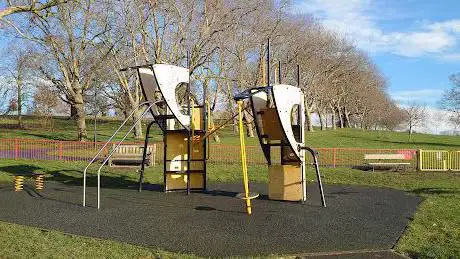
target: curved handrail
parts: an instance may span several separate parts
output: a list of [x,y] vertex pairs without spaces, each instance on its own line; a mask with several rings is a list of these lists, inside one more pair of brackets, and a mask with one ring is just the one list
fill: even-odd
[[159,101],[150,104],[133,124],[133,125],[129,130],[124,136],[111,151],[104,160],[100,167],[99,168],[97,174],[97,207],[99,210],[100,206],[100,175],[102,167],[106,164],[115,151],[122,143],[127,137],[135,127],[136,125],[142,118],[150,109],[153,105],[154,105]]
[[[87,171],[90,165],[95,162],[97,158],[101,153],[118,133],[137,110],[139,108],[144,105],[151,103],[152,102],[147,101],[139,104],[129,115],[123,122],[120,126],[109,139],[102,147],[94,157],[88,164],[84,170],[83,175],[83,207],[87,206],[86,205],[86,179]],[[155,102],[146,110],[148,110],[157,102]],[[145,113],[146,112],[142,113],[145,114]],[[142,118],[142,117],[143,116],[139,117]]]

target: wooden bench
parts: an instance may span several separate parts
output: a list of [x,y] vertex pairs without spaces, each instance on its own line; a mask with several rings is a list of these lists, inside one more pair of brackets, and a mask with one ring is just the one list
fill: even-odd
[[371,166],[374,173],[376,167],[395,167],[404,166],[404,169],[411,163],[407,162],[400,162],[402,161],[395,162],[395,160],[406,160],[405,155],[403,154],[365,154],[364,159],[366,160],[383,161],[387,161],[391,160],[391,162],[370,162],[366,164],[370,166]]
[[[135,145],[120,145],[114,152],[110,158],[108,163],[110,167],[117,166],[121,166],[120,164],[124,164],[123,166],[127,166],[140,165],[142,162],[143,150],[143,146]],[[156,145],[149,145],[147,148],[146,165],[149,166],[155,165]],[[114,149],[116,145],[114,143],[111,149]]]

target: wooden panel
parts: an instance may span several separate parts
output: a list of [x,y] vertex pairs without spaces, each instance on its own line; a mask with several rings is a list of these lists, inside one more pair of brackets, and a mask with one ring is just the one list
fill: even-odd
[[273,165],[269,167],[269,198],[274,200],[297,201],[302,200],[301,170],[300,166],[292,165]]
[[201,107],[194,107],[192,110],[192,128],[195,130],[201,130],[204,128],[203,113],[203,108]]
[[295,152],[293,150],[289,145],[290,144],[285,144],[289,146],[284,146],[281,148],[281,152],[282,158],[281,160],[282,164],[300,164],[300,160],[297,156]]
[[275,108],[269,108],[265,109],[262,109],[261,112],[262,124],[263,130],[263,134],[268,136],[269,141],[274,141],[278,140],[278,141],[283,139],[283,130],[279,121],[277,112]]
[[[187,139],[186,133],[180,132],[167,132],[166,137],[167,152],[166,157],[167,160],[185,160],[188,158],[187,153]],[[192,147],[192,159],[203,159],[203,146],[200,141],[194,141]]]
[[[187,169],[187,161],[169,161],[171,162],[166,162],[166,165],[167,171],[186,171]],[[204,170],[204,162],[202,161],[191,161],[191,170]]]
[[[115,153],[124,154],[142,154],[143,152],[143,146],[137,145],[121,145],[114,151],[114,155]],[[155,148],[154,146],[149,145],[147,148],[148,153],[152,153]],[[113,144],[112,149],[116,147],[116,144]]]
[[403,160],[405,159],[405,155],[403,154],[365,154],[364,159],[376,159],[374,160],[384,159],[382,160],[386,159],[391,160],[389,159],[399,160],[399,159]]
[[368,163],[368,165],[376,165],[374,166],[383,165],[410,165],[410,163]]
[[[171,190],[185,190],[187,187],[187,175],[185,174],[180,174],[168,173],[166,176],[166,191]],[[193,189],[203,189],[204,187],[204,175],[200,173],[192,173],[190,176],[191,179],[190,186]]]

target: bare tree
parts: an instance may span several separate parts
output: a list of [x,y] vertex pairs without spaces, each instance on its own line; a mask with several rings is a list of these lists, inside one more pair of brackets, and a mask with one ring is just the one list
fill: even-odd
[[40,124],[41,122],[43,127],[48,127],[53,128],[53,120],[52,120],[55,110],[58,105],[58,98],[53,90],[52,91],[48,85],[41,85],[37,87],[37,89],[33,97],[33,113],[41,117]]
[[451,123],[455,125],[456,127],[460,126],[460,73],[452,74],[449,78],[452,84],[452,86],[450,89],[446,90],[442,98],[441,103],[441,107],[451,112],[452,112],[452,114],[450,118]]
[[0,20],[5,17],[9,15],[20,13],[33,13],[42,16],[41,12],[45,11],[51,8],[64,3],[68,2],[70,0],[56,0],[42,1],[32,0],[28,1],[27,0],[28,4],[21,4],[25,1],[18,1],[6,0],[7,7],[1,10],[0,11]]
[[[9,48],[8,53],[4,55],[6,57],[4,63],[4,67],[1,69],[6,72],[7,81],[14,90],[15,94],[12,96],[16,99],[14,101],[15,105],[14,109],[17,113],[17,120],[19,129],[24,127],[22,113],[23,115],[23,106],[24,102],[27,97],[27,94],[31,92],[33,68],[30,62],[34,57],[32,50],[28,49]],[[12,108],[10,105],[10,110]]]
[[42,53],[42,58],[41,62],[37,62],[39,69],[46,80],[50,81],[59,91],[60,95],[64,101],[70,104],[73,109],[77,125],[78,132],[77,137],[80,141],[86,139],[85,104],[85,91],[91,87],[94,79],[98,74],[107,55],[99,54],[97,50],[98,46],[97,41],[109,28],[100,26],[106,18],[106,7],[101,3],[91,0],[84,1],[74,1],[64,4],[56,6],[56,12],[51,16],[46,19],[30,19],[28,26],[26,31],[18,31],[19,35],[36,43],[37,47]]
[[409,106],[403,107],[403,111],[405,112],[405,122],[408,128],[409,137],[407,141],[411,141],[413,132],[415,128],[417,128],[423,126],[426,120],[427,116],[427,114],[426,107],[417,103],[413,102],[408,105]]

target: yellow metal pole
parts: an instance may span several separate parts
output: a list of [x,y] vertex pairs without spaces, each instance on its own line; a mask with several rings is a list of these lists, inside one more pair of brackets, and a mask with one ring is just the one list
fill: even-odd
[[251,207],[251,201],[249,197],[248,175],[247,171],[247,167],[245,143],[243,124],[242,115],[242,101],[238,101],[237,104],[238,104],[239,126],[240,145],[241,153],[242,170],[243,176],[245,195],[244,199],[246,200],[246,207],[248,215],[251,215],[252,212]]

